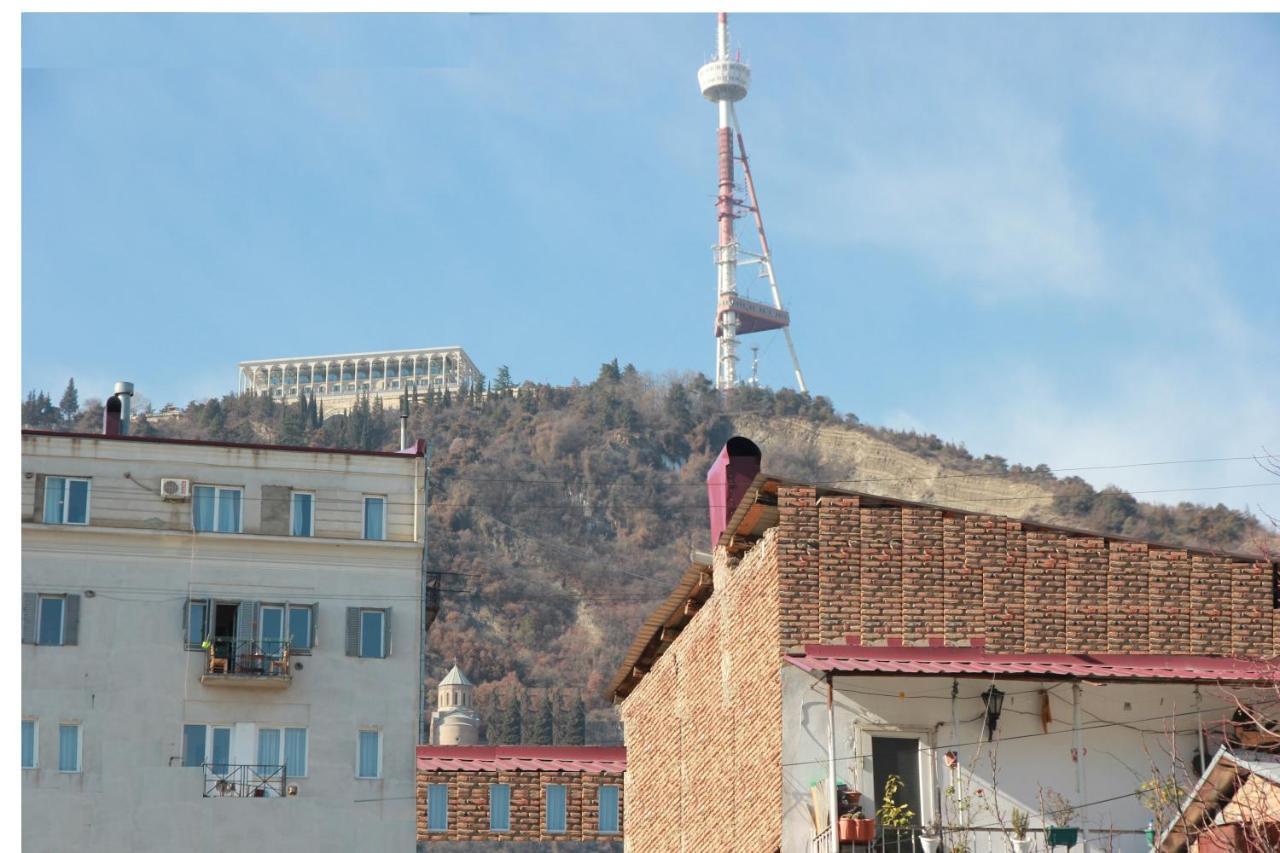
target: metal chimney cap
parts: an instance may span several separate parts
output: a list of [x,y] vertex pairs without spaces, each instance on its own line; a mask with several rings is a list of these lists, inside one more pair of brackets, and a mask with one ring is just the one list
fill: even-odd
[[122,381],[115,382],[114,391],[115,394],[126,394],[132,396],[134,393],[134,386],[132,382]]

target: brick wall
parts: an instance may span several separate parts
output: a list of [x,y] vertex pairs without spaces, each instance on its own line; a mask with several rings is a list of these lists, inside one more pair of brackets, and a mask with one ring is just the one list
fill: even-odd
[[[603,785],[614,785],[619,787],[619,828],[624,829],[625,798],[622,774],[562,772],[507,771],[417,771],[417,836],[419,840],[549,841],[558,840],[618,840],[622,833],[599,833],[598,828],[599,807],[598,788]],[[566,832],[552,834],[546,832],[545,788],[553,783],[566,785]],[[489,787],[492,783],[510,785],[510,832],[490,832]],[[428,832],[428,787],[431,783],[449,786],[447,830],[442,832]]]
[[[627,749],[628,848],[638,851],[733,851],[773,853],[781,841],[781,693],[779,639],[778,535],[772,531],[738,564],[719,551],[714,568],[715,592],[621,705]],[[806,569],[791,578],[790,601],[816,619],[819,592],[816,507],[810,500],[796,523],[809,533],[805,542],[790,546],[785,559]]]
[[1001,516],[919,507],[846,495],[819,495],[813,487],[779,486],[779,521],[776,528],[781,610],[779,640],[782,651],[802,643],[837,642],[852,634],[869,643],[922,643],[941,636],[951,645],[983,639],[989,652],[1091,652],[1271,656],[1280,651],[1280,624],[1271,603],[1272,570],[1268,563],[1045,528]]

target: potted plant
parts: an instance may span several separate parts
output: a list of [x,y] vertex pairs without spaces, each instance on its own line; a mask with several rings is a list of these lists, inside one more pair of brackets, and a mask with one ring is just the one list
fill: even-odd
[[902,779],[896,774],[890,774],[885,781],[883,796],[876,813],[884,830],[892,829],[900,837],[902,830],[909,828],[915,814],[906,803],[899,803],[894,799],[903,786]]
[[935,814],[934,818],[927,827],[922,828],[919,838],[920,843],[923,853],[936,853],[941,843],[941,822],[940,817]]
[[862,817],[861,807],[855,807],[850,811],[839,816],[837,823],[837,829],[838,841],[841,843],[853,842],[855,835],[855,822]]
[[1070,826],[1076,815],[1076,809],[1064,795],[1052,789],[1047,789],[1042,794],[1041,800],[1042,812],[1049,820],[1046,829],[1046,843],[1051,849],[1058,846],[1072,847],[1077,843],[1079,828]]
[[1027,835],[1029,827],[1029,816],[1027,812],[1013,807],[1010,818],[1010,823],[1013,836],[1011,843],[1016,853],[1027,853],[1031,848],[1032,841]]
[[[849,820],[850,837],[846,840],[861,844],[870,844],[875,838],[876,822],[874,818],[866,818],[860,806],[855,806],[854,810],[848,815]],[[845,841],[843,829],[840,833],[840,840]]]

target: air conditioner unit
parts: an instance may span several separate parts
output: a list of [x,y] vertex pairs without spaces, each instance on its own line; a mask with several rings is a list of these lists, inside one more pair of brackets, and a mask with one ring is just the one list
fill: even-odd
[[164,500],[180,501],[190,499],[191,495],[191,483],[189,479],[162,478],[161,483],[161,495]]

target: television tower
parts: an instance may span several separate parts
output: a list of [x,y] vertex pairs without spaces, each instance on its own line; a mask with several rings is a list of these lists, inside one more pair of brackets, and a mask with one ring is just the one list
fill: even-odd
[[[717,105],[719,173],[717,200],[718,240],[714,252],[717,275],[717,299],[715,333],[717,340],[716,367],[716,388],[727,391],[737,385],[738,336],[777,329],[783,329],[797,382],[802,393],[807,391],[789,329],[789,313],[783,308],[772,264],[762,218],[734,104],[745,98],[750,81],[750,68],[737,57],[730,59],[727,14],[721,11],[718,16],[716,57],[698,70],[698,81],[703,96]],[[762,277],[769,279],[773,305],[748,299],[738,294],[736,276],[738,265],[760,264]],[[739,209],[749,210],[754,216],[759,242],[759,252],[742,250],[736,239],[734,224]],[[734,196],[734,159],[742,163],[747,195],[746,203]],[[734,156],[735,131],[739,154]]]

